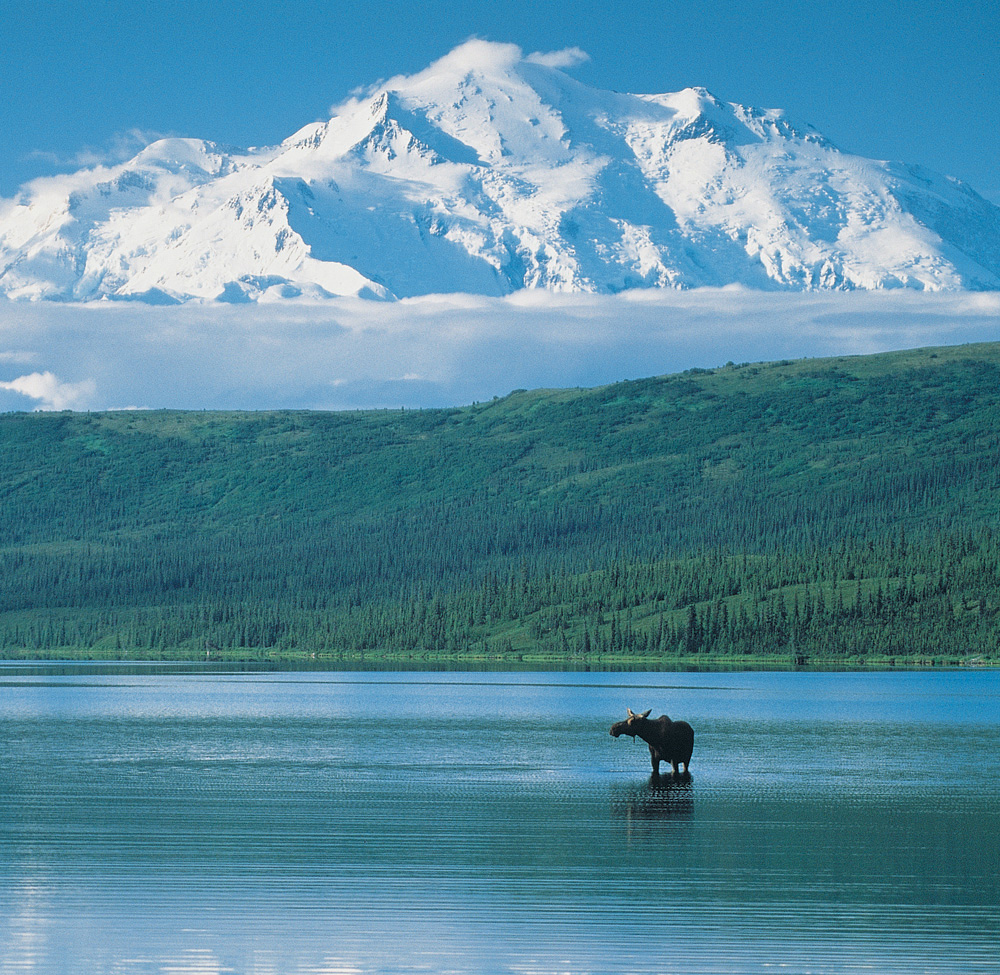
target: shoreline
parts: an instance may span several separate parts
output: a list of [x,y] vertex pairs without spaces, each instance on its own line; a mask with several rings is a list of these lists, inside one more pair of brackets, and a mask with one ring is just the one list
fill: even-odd
[[182,651],[130,656],[62,648],[46,652],[11,653],[9,648],[0,658],[0,668],[13,669],[18,666],[103,665],[110,667],[189,666],[193,669],[235,668],[277,670],[358,671],[442,671],[693,672],[759,671],[764,672],[921,672],[929,670],[991,670],[1000,668],[1000,659],[988,659],[979,654],[964,656],[946,654],[938,656],[916,655],[817,658],[800,656],[790,661],[788,654],[715,656],[706,654],[673,657],[597,654],[585,656],[523,652],[510,654],[458,653],[447,654],[349,653],[248,649],[201,656]]

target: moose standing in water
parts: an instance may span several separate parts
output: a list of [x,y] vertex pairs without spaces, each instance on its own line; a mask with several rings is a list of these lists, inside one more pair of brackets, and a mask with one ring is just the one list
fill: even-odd
[[667,715],[661,715],[658,719],[649,720],[651,709],[641,714],[636,714],[627,708],[627,720],[616,723],[610,728],[610,735],[616,738],[624,734],[634,738],[639,737],[649,745],[653,774],[658,776],[661,761],[670,762],[674,774],[678,775],[678,764],[683,764],[684,775],[688,774],[688,767],[694,744],[694,733],[692,727],[686,721],[672,721]]

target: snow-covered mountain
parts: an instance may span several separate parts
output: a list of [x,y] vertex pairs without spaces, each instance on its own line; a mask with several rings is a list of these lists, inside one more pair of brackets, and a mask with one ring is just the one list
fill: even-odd
[[277,146],[244,150],[188,138],[154,142],[127,163],[32,181],[14,199],[0,201],[0,293],[15,298],[81,301],[106,298],[168,302],[194,298],[233,301],[355,295],[392,299],[441,291],[502,295],[523,288],[601,292],[643,287],[681,288],[735,284],[772,289],[1000,289],[1000,210],[959,181],[913,166],[868,160],[839,150],[811,127],[794,125],[780,112],[723,103],[702,88],[652,96],[589,89],[565,73],[574,52],[526,56],[516,47],[471,40],[416,75],[393,79],[340,106],[329,120],[308,125]]

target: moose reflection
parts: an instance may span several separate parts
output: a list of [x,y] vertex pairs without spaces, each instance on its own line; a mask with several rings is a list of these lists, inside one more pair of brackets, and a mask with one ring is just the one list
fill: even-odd
[[656,822],[665,820],[686,821],[692,816],[694,809],[694,794],[690,775],[667,776],[662,778],[654,773],[646,783],[630,783],[613,792],[611,808],[616,817],[622,817],[630,828],[645,822]]
[[627,709],[628,719],[615,723],[610,729],[610,735],[616,738],[622,735],[643,739],[649,746],[653,775],[658,777],[660,762],[670,762],[674,776],[679,773],[679,765],[683,765],[684,774],[688,774],[688,765],[693,751],[694,735],[692,727],[685,721],[672,721],[667,715],[661,715],[658,719],[649,720],[651,709],[636,715],[631,709]]

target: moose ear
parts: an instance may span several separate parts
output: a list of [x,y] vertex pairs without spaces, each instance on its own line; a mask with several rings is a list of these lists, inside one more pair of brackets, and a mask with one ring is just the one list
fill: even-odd
[[627,707],[627,713],[629,717],[634,717],[636,716],[629,707],[628,709]]
[[650,714],[652,709],[648,709],[648,710],[644,712],[639,716],[646,719]]

